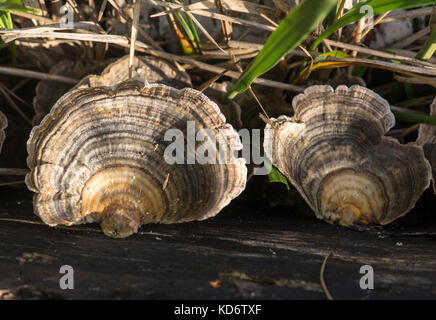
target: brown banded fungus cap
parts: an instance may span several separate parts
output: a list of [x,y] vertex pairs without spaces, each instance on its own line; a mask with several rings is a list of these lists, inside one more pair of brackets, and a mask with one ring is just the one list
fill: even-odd
[[[179,90],[160,84],[150,84],[134,80],[128,80],[114,87],[98,87],[72,90],[61,98],[39,125],[32,130],[27,146],[29,156],[27,160],[30,172],[26,177],[26,184],[34,193],[34,211],[48,225],[70,225],[88,222],[99,222],[105,234],[112,237],[125,237],[137,231],[139,226],[146,223],[175,223],[209,218],[215,215],[245,188],[246,180],[245,159],[235,157],[229,162],[199,164],[196,160],[193,164],[187,164],[187,121],[193,121],[196,133],[201,129],[209,129],[211,133],[202,145],[224,150],[230,154],[243,148],[238,135],[232,127],[224,122],[224,118],[215,103],[199,92],[190,88]],[[165,157],[165,150],[173,141],[166,141],[165,134],[170,129],[178,129],[182,135],[183,163],[170,163]]]
[[[35,96],[33,100],[33,106],[35,111],[35,115],[32,121],[34,125],[38,125],[46,114],[50,112],[50,110],[59,98],[74,86],[74,84],[61,82],[48,79],[39,81],[35,89]],[[89,74],[100,72],[103,68],[101,63],[94,61],[88,61],[84,62],[80,61],[62,60],[51,67],[49,74],[58,75],[75,79],[80,79]]]
[[[73,89],[81,89],[100,86],[114,86],[123,81],[130,79],[129,68],[129,56],[127,55],[118,59],[107,65],[99,75],[93,74],[103,69],[100,63],[65,60],[58,63],[49,70],[51,74],[66,76],[77,79],[83,78],[80,82],[75,85]],[[133,60],[132,78],[136,78],[147,81],[149,83],[161,83],[178,89],[182,89],[186,87],[192,87],[191,79],[188,73],[180,69],[176,66],[165,60],[150,56],[135,56]],[[50,80],[41,80],[36,87],[36,94],[33,102],[35,113],[33,120],[34,125],[39,124],[43,117],[47,114],[58,99],[70,89],[74,86],[73,85]],[[241,113],[239,105],[234,102],[226,104],[220,104],[218,98],[225,95],[227,88],[223,85],[214,83],[209,88],[215,88],[218,90],[206,90],[205,94],[217,103],[227,122],[231,124],[234,128],[238,130],[242,127],[241,118]]]
[[[150,83],[161,83],[179,89],[187,87],[192,87],[191,78],[185,71],[180,70],[174,65],[165,60],[150,56],[135,56],[133,62],[133,69],[132,78],[139,78]],[[80,81],[75,88],[83,88],[99,86],[113,86],[122,81],[129,79],[129,56],[127,55],[117,60],[106,67],[100,75],[89,75]],[[213,93],[206,90],[205,94],[215,102],[219,106],[221,113],[226,117],[226,122],[231,124],[235,129],[239,130],[242,126],[240,114],[240,109],[239,105],[233,102],[226,104],[219,104],[217,92],[221,92],[221,95],[225,95],[226,91],[219,85],[214,83],[210,87],[219,89]]]
[[[422,145],[426,157],[430,163],[432,167],[433,177],[433,188],[436,195],[436,180],[435,182],[436,176],[436,126],[432,125],[421,124],[419,128],[419,132],[417,142],[418,144]],[[430,116],[436,116],[436,97],[430,107]]]
[[[103,70],[102,63],[65,60],[61,61],[53,66],[50,70],[50,74],[65,76],[77,79],[83,79],[73,88],[85,88],[97,86],[113,86],[125,80],[129,79],[129,56],[125,56],[107,65]],[[152,83],[162,83],[179,89],[192,86],[189,75],[185,72],[177,69],[175,66],[164,60],[149,56],[135,56],[133,62],[133,78],[137,77]],[[33,103],[35,111],[35,116],[32,122],[36,125],[39,124],[43,117],[48,113],[52,107],[60,97],[73,87],[73,85],[50,80],[41,80],[36,87],[36,94]],[[102,71],[100,75],[94,74]]]
[[369,89],[359,86],[340,86],[335,90],[329,86],[314,86],[306,89],[304,93],[297,96],[293,99],[294,116],[274,118],[266,128],[264,146],[267,155],[275,166],[283,173],[298,190],[315,213],[318,218],[343,225],[364,224],[378,224],[385,225],[402,216],[412,209],[423,191],[429,186],[431,173],[429,162],[425,159],[423,149],[414,143],[403,145],[393,138],[384,136],[387,131],[394,126],[394,117],[390,110],[388,102]]
[[226,122],[230,123],[236,130],[240,130],[243,126],[241,118],[241,109],[240,105],[232,100],[225,104],[220,102],[220,98],[225,96],[230,89],[233,84],[229,81],[225,81],[220,83],[215,82],[209,85],[203,92],[205,94],[211,99],[216,102],[226,119]]
[[[150,83],[161,83],[179,89],[187,87],[192,87],[190,76],[185,72],[180,70],[175,66],[164,60],[149,56],[135,56],[133,60],[133,69],[132,78],[139,78],[145,80]],[[81,80],[76,86],[76,88],[81,88],[101,86],[113,86],[125,80],[129,80],[129,56],[127,55],[110,64],[104,69],[100,75],[90,75]]]

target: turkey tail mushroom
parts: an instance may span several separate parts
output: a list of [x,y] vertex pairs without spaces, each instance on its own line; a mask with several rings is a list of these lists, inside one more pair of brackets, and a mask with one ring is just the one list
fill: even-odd
[[[418,144],[422,145],[426,157],[430,163],[432,167],[433,179],[433,189],[436,195],[436,126],[432,125],[421,124],[419,128],[419,132],[417,142]],[[436,97],[430,107],[430,116],[436,116]]]
[[[232,155],[242,148],[238,135],[232,127],[224,122],[224,118],[215,103],[199,92],[190,88],[179,90],[160,84],[150,84],[128,79],[115,87],[100,87],[72,90],[61,98],[39,125],[32,130],[27,147],[29,155],[27,161],[31,171],[26,177],[26,184],[34,193],[34,211],[48,225],[70,225],[88,222],[99,222],[104,233],[112,237],[126,237],[136,232],[140,225],[147,223],[175,223],[209,218],[215,215],[245,188],[246,180],[245,160]],[[189,139],[190,130],[187,123],[192,123],[197,134],[204,128],[208,134],[199,147],[193,151],[218,149],[227,151],[227,161],[214,161],[201,164],[197,161],[189,162],[190,152],[185,144]],[[183,152],[173,159],[168,151],[176,142]],[[169,130],[176,134],[168,139]],[[216,158],[222,154],[217,151]]]
[[[35,115],[32,121],[34,125],[38,125],[42,119],[50,110],[59,98],[69,90],[74,87],[74,84],[60,82],[48,79],[39,81],[35,89],[35,96],[33,100],[33,106],[35,111]],[[50,69],[50,74],[73,78],[74,79],[80,79],[89,74],[99,72],[103,69],[103,64],[95,61],[89,61],[85,62],[68,60],[63,60],[54,65]]]
[[421,147],[413,143],[402,145],[396,140],[383,135],[394,126],[395,121],[388,102],[372,91],[360,86],[340,86],[335,90],[329,86],[312,86],[293,99],[293,106],[295,113],[292,118],[282,116],[267,125],[264,144],[266,154],[278,168],[298,190],[315,213],[318,218],[348,226],[355,224],[369,225],[378,224],[385,225],[404,215],[411,210],[422,193],[430,184],[431,169]]
[[[186,72],[180,70],[175,66],[164,60],[149,56],[135,56],[133,62],[133,72],[132,77],[145,80],[150,83],[161,83],[179,89],[187,87],[192,87],[191,78]],[[75,88],[85,88],[101,86],[114,86],[120,82],[129,79],[129,56],[127,55],[117,60],[106,67],[100,75],[91,75],[83,79],[77,84]],[[215,83],[210,86],[211,90],[206,90],[205,94],[219,106],[221,113],[226,117],[226,122],[231,124],[235,129],[239,130],[242,126],[239,105],[232,101],[226,105],[219,103],[218,97],[224,95],[228,89],[225,84],[221,85]]]
[[[104,67],[107,63],[95,62],[86,62],[67,60],[61,61],[53,66],[50,70],[50,74],[60,75],[82,80],[75,85],[49,80],[42,80],[37,84],[35,97],[33,103],[35,114],[33,121],[35,125],[39,124],[43,117],[47,114],[58,99],[70,89],[85,88],[101,86],[114,86],[123,81],[129,79],[129,56],[125,56]],[[174,66],[163,60],[148,56],[135,56],[133,62],[133,72],[132,77],[140,78],[152,83],[162,83],[179,89],[192,86],[190,78],[186,72],[179,70]],[[102,72],[100,75],[93,74]]]
[[[180,70],[175,66],[164,60],[149,56],[135,56],[133,60],[133,69],[132,78],[139,78],[145,80],[149,83],[159,83],[171,86],[177,89],[181,89],[187,87],[192,87],[190,76],[185,72]],[[84,88],[102,86],[114,86],[121,82],[129,79],[129,56],[127,55],[110,64],[104,69],[100,75],[90,75],[81,80],[76,86],[75,88]]]

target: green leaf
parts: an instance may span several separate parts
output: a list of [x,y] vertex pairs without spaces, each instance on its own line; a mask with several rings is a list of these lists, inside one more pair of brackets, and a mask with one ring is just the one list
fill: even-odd
[[275,167],[266,159],[264,161],[265,166],[270,170],[269,177],[269,181],[271,182],[275,182],[282,183],[286,185],[287,190],[290,190],[290,187],[286,177]]
[[28,8],[24,6],[21,0],[0,0],[0,10],[8,11],[12,10],[19,11],[30,12],[34,13],[35,11],[34,9]]
[[[0,10],[0,28],[11,29],[13,28],[12,19],[10,13],[11,12]],[[12,60],[12,64],[15,66],[17,65],[16,50],[16,46],[14,41],[10,45],[11,56]],[[3,41],[0,37],[0,50],[2,49],[3,45]]]
[[297,47],[319,24],[325,17],[337,4],[337,0],[312,0],[305,1],[300,5],[294,8],[272,33],[261,50],[256,57],[240,77],[235,85],[226,96],[227,99],[233,99],[237,94],[247,90],[253,80],[273,67],[279,62],[281,58]]
[[391,10],[404,9],[419,7],[436,4],[436,0],[366,0],[358,3],[344,15],[335,23],[325,30],[313,43],[310,48],[310,50],[315,50],[318,45],[322,42],[322,40],[329,36],[341,28],[342,28],[363,18],[367,14],[364,10],[361,14],[360,11],[361,7],[367,5],[372,7],[374,15],[377,15]]
[[0,6],[7,5],[22,5],[22,0],[0,0]]

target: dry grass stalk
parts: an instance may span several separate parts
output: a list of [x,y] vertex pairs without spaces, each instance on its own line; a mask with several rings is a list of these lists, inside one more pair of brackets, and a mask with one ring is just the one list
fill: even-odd
[[129,77],[132,78],[133,72],[133,66],[135,51],[135,47],[137,38],[138,30],[138,25],[141,7],[141,0],[136,0],[135,2],[133,16],[133,22],[131,26],[131,39],[130,37],[131,42],[129,56]]
[[[4,35],[10,41],[21,38],[50,38],[91,41],[105,42],[122,46],[130,49],[130,42],[128,38],[124,36],[74,33],[46,32],[40,33],[18,30],[1,30],[0,35]],[[136,41],[136,50],[145,53],[170,60],[174,60],[195,66],[200,69],[215,73],[222,73],[226,69],[197,61],[185,56],[180,56],[162,51],[154,50],[142,42]],[[78,81],[69,78],[58,76],[27,70],[21,70],[17,73],[15,68],[0,67],[0,73],[5,73],[20,76],[26,76],[41,79],[47,79],[72,83]],[[254,83],[266,86],[278,88],[289,91],[296,92],[303,92],[305,88],[298,86],[289,84],[260,78],[256,78]],[[240,77],[241,72],[227,71],[226,75],[236,79]]]
[[10,168],[0,168],[0,175],[26,175],[29,171],[29,169]]
[[0,66],[0,73],[15,76],[30,78],[44,80],[50,80],[68,83],[73,84],[75,84],[79,81],[76,79],[74,79],[57,75],[54,75],[47,73],[38,72],[30,70],[26,70],[17,68],[13,68],[5,67]]
[[29,124],[32,125],[32,122],[29,117],[27,117],[24,113],[16,104],[10,97],[8,93],[4,90],[2,85],[0,85],[0,93],[4,96],[6,100],[13,109]]
[[[223,14],[208,11],[200,10],[187,10],[184,6],[172,3],[169,3],[157,0],[150,0],[152,4],[158,5],[172,9],[178,10],[182,12],[189,12],[193,14],[212,18],[242,25],[254,27],[265,30],[274,32],[275,28],[270,26],[251,21],[246,20],[238,18],[227,16]],[[166,11],[161,13],[152,15],[149,17],[152,18],[157,17],[166,14],[171,13],[170,11]]]

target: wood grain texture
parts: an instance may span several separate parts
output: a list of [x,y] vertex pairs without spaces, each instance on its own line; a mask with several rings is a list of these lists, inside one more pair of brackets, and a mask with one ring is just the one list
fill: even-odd
[[[325,268],[325,282],[334,299],[349,299],[436,298],[436,220],[422,216],[422,221],[414,226],[398,226],[361,232],[333,226],[312,218],[304,218],[291,212],[240,210],[241,204],[228,208],[220,215],[206,221],[172,225],[145,225],[138,233],[124,240],[116,240],[105,237],[96,225],[48,228],[32,215],[31,192],[1,192],[0,229],[0,290],[5,298],[64,299],[227,299],[326,299],[319,282],[319,272],[324,258],[332,251]],[[75,290],[61,290],[59,286],[59,267],[66,264],[73,266],[75,273]],[[373,266],[375,274],[375,290],[361,290],[359,269],[364,263]],[[218,289],[209,283],[220,280]]]

